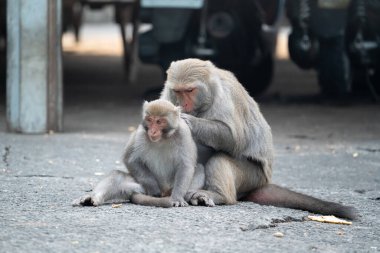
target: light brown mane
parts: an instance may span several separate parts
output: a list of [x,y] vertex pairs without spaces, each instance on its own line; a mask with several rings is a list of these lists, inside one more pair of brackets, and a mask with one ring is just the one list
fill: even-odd
[[165,113],[166,115],[168,111],[172,111],[173,112],[177,110],[177,108],[170,102],[166,100],[160,99],[159,100],[155,100],[151,102],[148,103],[149,107],[147,107],[145,113],[149,115],[160,116],[164,116]]
[[186,84],[199,80],[207,82],[210,75],[210,71],[209,67],[211,63],[206,61],[204,61],[197,59],[186,59],[182,60],[173,62],[167,72],[168,77],[167,77],[170,82],[178,84]]

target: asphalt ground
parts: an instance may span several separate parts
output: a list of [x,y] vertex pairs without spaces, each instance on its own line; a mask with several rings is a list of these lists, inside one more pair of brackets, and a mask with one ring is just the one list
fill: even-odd
[[[287,60],[278,61],[273,83],[268,92],[258,99],[262,111],[273,130],[275,153],[273,180],[276,184],[317,197],[355,206],[362,217],[351,225],[335,225],[304,220],[308,212],[241,202],[232,206],[172,208],[168,209],[138,206],[124,202],[120,208],[109,206],[75,208],[71,206],[72,200],[90,191],[97,182],[113,169],[124,169],[121,159],[124,146],[131,132],[139,123],[144,92],[147,88],[162,85],[162,76],[159,70],[152,66],[140,66],[132,83],[123,72],[122,59],[116,55],[106,55],[81,54],[66,51],[64,55],[65,105],[65,132],[40,135],[11,134],[5,131],[5,109],[3,100],[0,107],[0,252],[380,252],[380,213],[380,108],[369,99],[355,99],[343,102],[320,99],[314,72],[302,72]],[[283,236],[277,237],[279,231]]]

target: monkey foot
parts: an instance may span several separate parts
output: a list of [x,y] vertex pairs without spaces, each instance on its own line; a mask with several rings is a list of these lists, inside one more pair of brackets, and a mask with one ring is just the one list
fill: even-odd
[[172,204],[173,207],[187,207],[188,205],[189,204],[185,201],[173,201]]
[[72,206],[97,206],[101,204],[99,200],[95,199],[97,198],[91,195],[85,195],[81,197],[77,199],[76,199],[72,202]]
[[172,196],[169,201],[170,201],[172,207],[187,207],[188,205],[188,204],[185,200],[184,198],[180,197],[174,197]]
[[215,204],[213,200],[210,197],[207,192],[201,191],[197,191],[199,192],[195,192],[191,198],[190,201],[191,204],[196,206],[201,205],[202,205],[206,206],[211,207],[215,206]]

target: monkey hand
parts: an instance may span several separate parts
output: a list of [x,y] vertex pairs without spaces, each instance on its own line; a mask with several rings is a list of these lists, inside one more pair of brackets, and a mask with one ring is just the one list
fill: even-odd
[[191,198],[190,201],[191,204],[196,206],[201,205],[202,205],[206,206],[211,207],[215,206],[215,204],[213,200],[212,200],[207,192],[208,191],[202,191],[202,190],[194,193]]
[[183,197],[175,197],[171,196],[170,201],[173,207],[187,207],[188,205],[189,204],[185,201]]
[[72,206],[97,206],[103,204],[103,201],[99,198],[93,195],[88,194],[76,199],[72,202]]
[[195,121],[197,118],[189,114],[181,113],[181,118],[185,120],[186,124],[188,125],[190,129],[192,129],[193,125],[195,122]]

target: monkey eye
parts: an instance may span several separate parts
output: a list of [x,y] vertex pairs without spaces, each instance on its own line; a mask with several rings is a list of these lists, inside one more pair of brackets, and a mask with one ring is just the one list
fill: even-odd
[[189,93],[193,91],[194,89],[195,88],[190,88],[186,90],[186,92],[190,92]]
[[167,123],[166,119],[162,118],[164,119],[158,119],[157,122],[158,125],[165,125]]
[[152,119],[149,117],[145,119],[147,120],[146,121],[150,123],[151,121],[152,123]]

